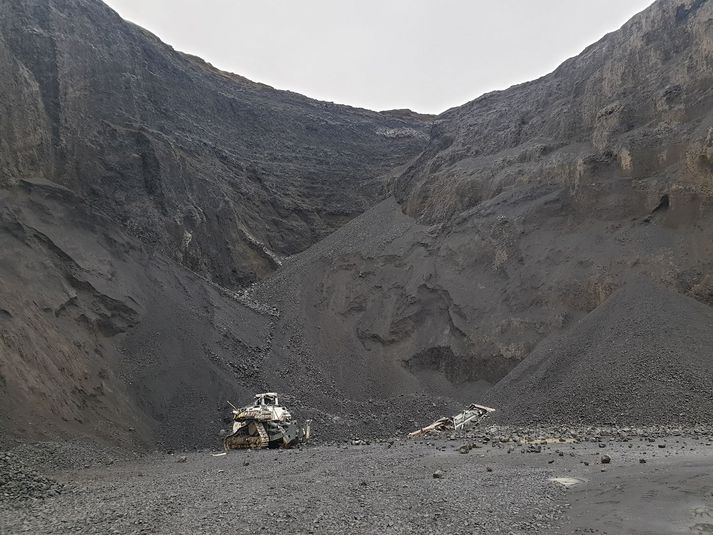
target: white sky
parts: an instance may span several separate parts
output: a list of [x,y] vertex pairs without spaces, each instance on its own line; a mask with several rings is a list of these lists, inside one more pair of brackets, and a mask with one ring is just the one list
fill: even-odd
[[148,29],[177,49],[197,55],[218,67],[282,89],[288,89],[319,99],[374,109],[410,108],[423,113],[437,113],[469,101],[488,91],[504,88],[544,75],[610,31],[617,29],[633,15],[650,5],[651,0],[105,0],[124,17]]

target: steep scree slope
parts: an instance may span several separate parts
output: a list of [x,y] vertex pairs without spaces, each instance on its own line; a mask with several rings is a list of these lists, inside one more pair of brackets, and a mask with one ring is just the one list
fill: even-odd
[[546,78],[481,98],[436,119],[432,142],[416,163],[392,184],[396,199],[383,202],[307,251],[289,260],[274,276],[254,288],[255,297],[276,304],[283,311],[267,363],[291,373],[282,377],[282,384],[302,375],[301,362],[316,363],[328,386],[324,392],[305,392],[305,396],[378,396],[393,388],[403,391],[429,391],[472,401],[501,379],[548,337],[569,330],[623,285],[630,275],[642,276],[709,305],[713,303],[713,263],[711,193],[713,173],[713,3],[661,1]]
[[650,425],[673,424],[709,424],[713,419],[713,405],[710,394],[713,389],[713,309],[689,298],[643,281],[634,281],[616,293],[564,335],[544,343],[487,394],[487,400],[500,408],[496,418],[509,423],[617,423],[626,425],[635,422]]
[[88,438],[126,446],[148,446],[159,442],[173,447],[212,443],[229,410],[225,400],[248,397],[259,384],[254,377],[270,341],[271,315],[219,290],[164,256],[155,254],[142,243],[116,229],[110,220],[93,213],[70,190],[45,180],[22,180],[17,186],[0,190],[0,335],[0,442],[15,437],[26,439]]
[[[218,447],[220,430],[228,427],[230,411],[227,401],[248,402],[256,391],[272,390],[274,365],[268,360],[278,319],[271,308],[210,283],[115,227],[110,219],[88,210],[81,199],[64,187],[42,179],[22,179],[16,186],[0,189],[0,245],[4,253],[0,261],[0,447],[13,444],[15,440],[87,439],[124,447]],[[315,419],[315,437],[320,440],[392,433],[396,429],[407,430],[421,422],[456,409],[448,399],[439,400],[417,393],[403,397],[396,386],[378,399],[338,394],[329,400],[303,396],[303,392],[324,392],[329,381],[316,362],[295,362],[293,379],[279,384],[282,397],[297,417]]]
[[[531,188],[487,201],[450,226],[423,226],[402,213],[394,199],[386,200],[307,251],[290,259],[274,276],[250,289],[256,299],[276,305],[281,311],[263,370],[271,384],[294,389],[321,377],[322,389],[306,389],[299,395],[319,405],[343,395],[360,399],[423,391],[468,401],[476,400],[549,337],[569,330],[636,274],[711,304],[713,293],[711,273],[713,250],[709,230],[713,225],[710,214],[692,226],[670,227],[647,215],[625,222],[601,221],[576,214],[568,195],[558,189]],[[653,338],[651,343],[672,350],[666,338]],[[697,336],[697,332],[683,331],[682,336]]]

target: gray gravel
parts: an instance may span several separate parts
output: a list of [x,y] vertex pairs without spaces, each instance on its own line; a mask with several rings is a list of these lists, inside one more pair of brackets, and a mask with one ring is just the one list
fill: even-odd
[[52,479],[43,476],[26,464],[15,455],[11,453],[0,453],[0,503],[16,503],[34,499],[39,499],[57,495],[62,491],[63,485]]
[[[307,447],[299,450],[236,451],[220,457],[208,451],[176,454],[153,454],[137,460],[97,463],[74,469],[59,468],[49,475],[66,486],[61,494],[30,500],[0,503],[0,533],[180,534],[228,532],[233,533],[472,533],[483,534],[636,533],[636,525],[654,526],[658,515],[665,526],[694,526],[689,510],[708,512],[713,505],[713,488],[700,477],[689,483],[676,474],[688,474],[704,465],[713,455],[711,430],[663,428],[520,428],[487,426],[466,435],[427,437],[417,440],[399,438]],[[649,498],[666,485],[676,510],[668,510]],[[577,477],[584,483],[569,490],[549,480],[554,477]],[[637,511],[638,496],[650,503],[645,519]],[[622,511],[601,500],[602,494],[611,495]],[[617,519],[626,522],[626,530],[617,528]],[[611,461],[602,465],[604,455]]]
[[[3,533],[100,533],[171,533],[273,533],[285,531],[296,533],[433,533],[544,533],[563,512],[557,501],[560,490],[547,483],[551,473],[546,467],[497,461],[506,453],[498,449],[493,459],[457,453],[455,441],[406,442],[398,441],[359,446],[320,446],[302,450],[237,452],[215,458],[208,452],[187,454],[186,462],[177,462],[179,455],[154,455],[138,461],[60,473],[57,477],[72,483],[59,497],[22,504],[0,504],[0,525]],[[496,465],[494,472],[487,472],[485,462]],[[439,470],[442,478],[432,477]]]
[[545,341],[509,374],[486,394],[486,403],[499,409],[495,416],[498,422],[522,425],[553,423],[575,425],[580,424],[657,425],[697,425],[713,423],[713,404],[710,399],[713,388],[713,309],[690,298],[644,280],[632,280],[565,334]]

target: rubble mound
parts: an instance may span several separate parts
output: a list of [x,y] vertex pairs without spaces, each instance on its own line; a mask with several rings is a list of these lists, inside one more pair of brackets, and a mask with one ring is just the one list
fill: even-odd
[[41,499],[59,494],[63,488],[63,484],[41,475],[26,465],[11,453],[0,452],[0,502],[13,502],[31,499]]
[[583,319],[564,335],[544,341],[519,365],[487,394],[488,402],[498,408],[497,421],[515,424],[558,423],[648,425],[658,424],[691,425],[713,421],[713,406],[710,402],[710,394],[713,389],[713,356],[710,350],[713,345],[713,310],[697,301],[642,280],[629,283]]

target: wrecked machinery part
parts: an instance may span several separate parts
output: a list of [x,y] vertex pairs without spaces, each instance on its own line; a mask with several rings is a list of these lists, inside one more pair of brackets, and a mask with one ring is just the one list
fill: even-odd
[[411,433],[410,432],[408,436],[413,438],[421,435],[436,431],[444,431],[448,429],[453,427],[453,422],[451,418],[444,417],[425,427]]
[[477,424],[491,413],[496,411],[492,408],[475,404],[471,404],[467,409],[458,414],[453,417],[453,421],[454,429],[457,431]]
[[264,393],[255,395],[253,404],[238,408],[231,404],[233,416],[233,432],[224,439],[225,450],[238,449],[281,448],[290,448],[309,439],[311,431],[311,421],[307,420],[303,426],[292,420],[291,415],[287,409],[279,404],[278,393]]
[[492,408],[475,404],[471,404],[468,408],[452,417],[443,417],[429,425],[407,435],[412,438],[436,432],[442,432],[450,430],[459,431],[476,425],[490,414],[496,410]]

